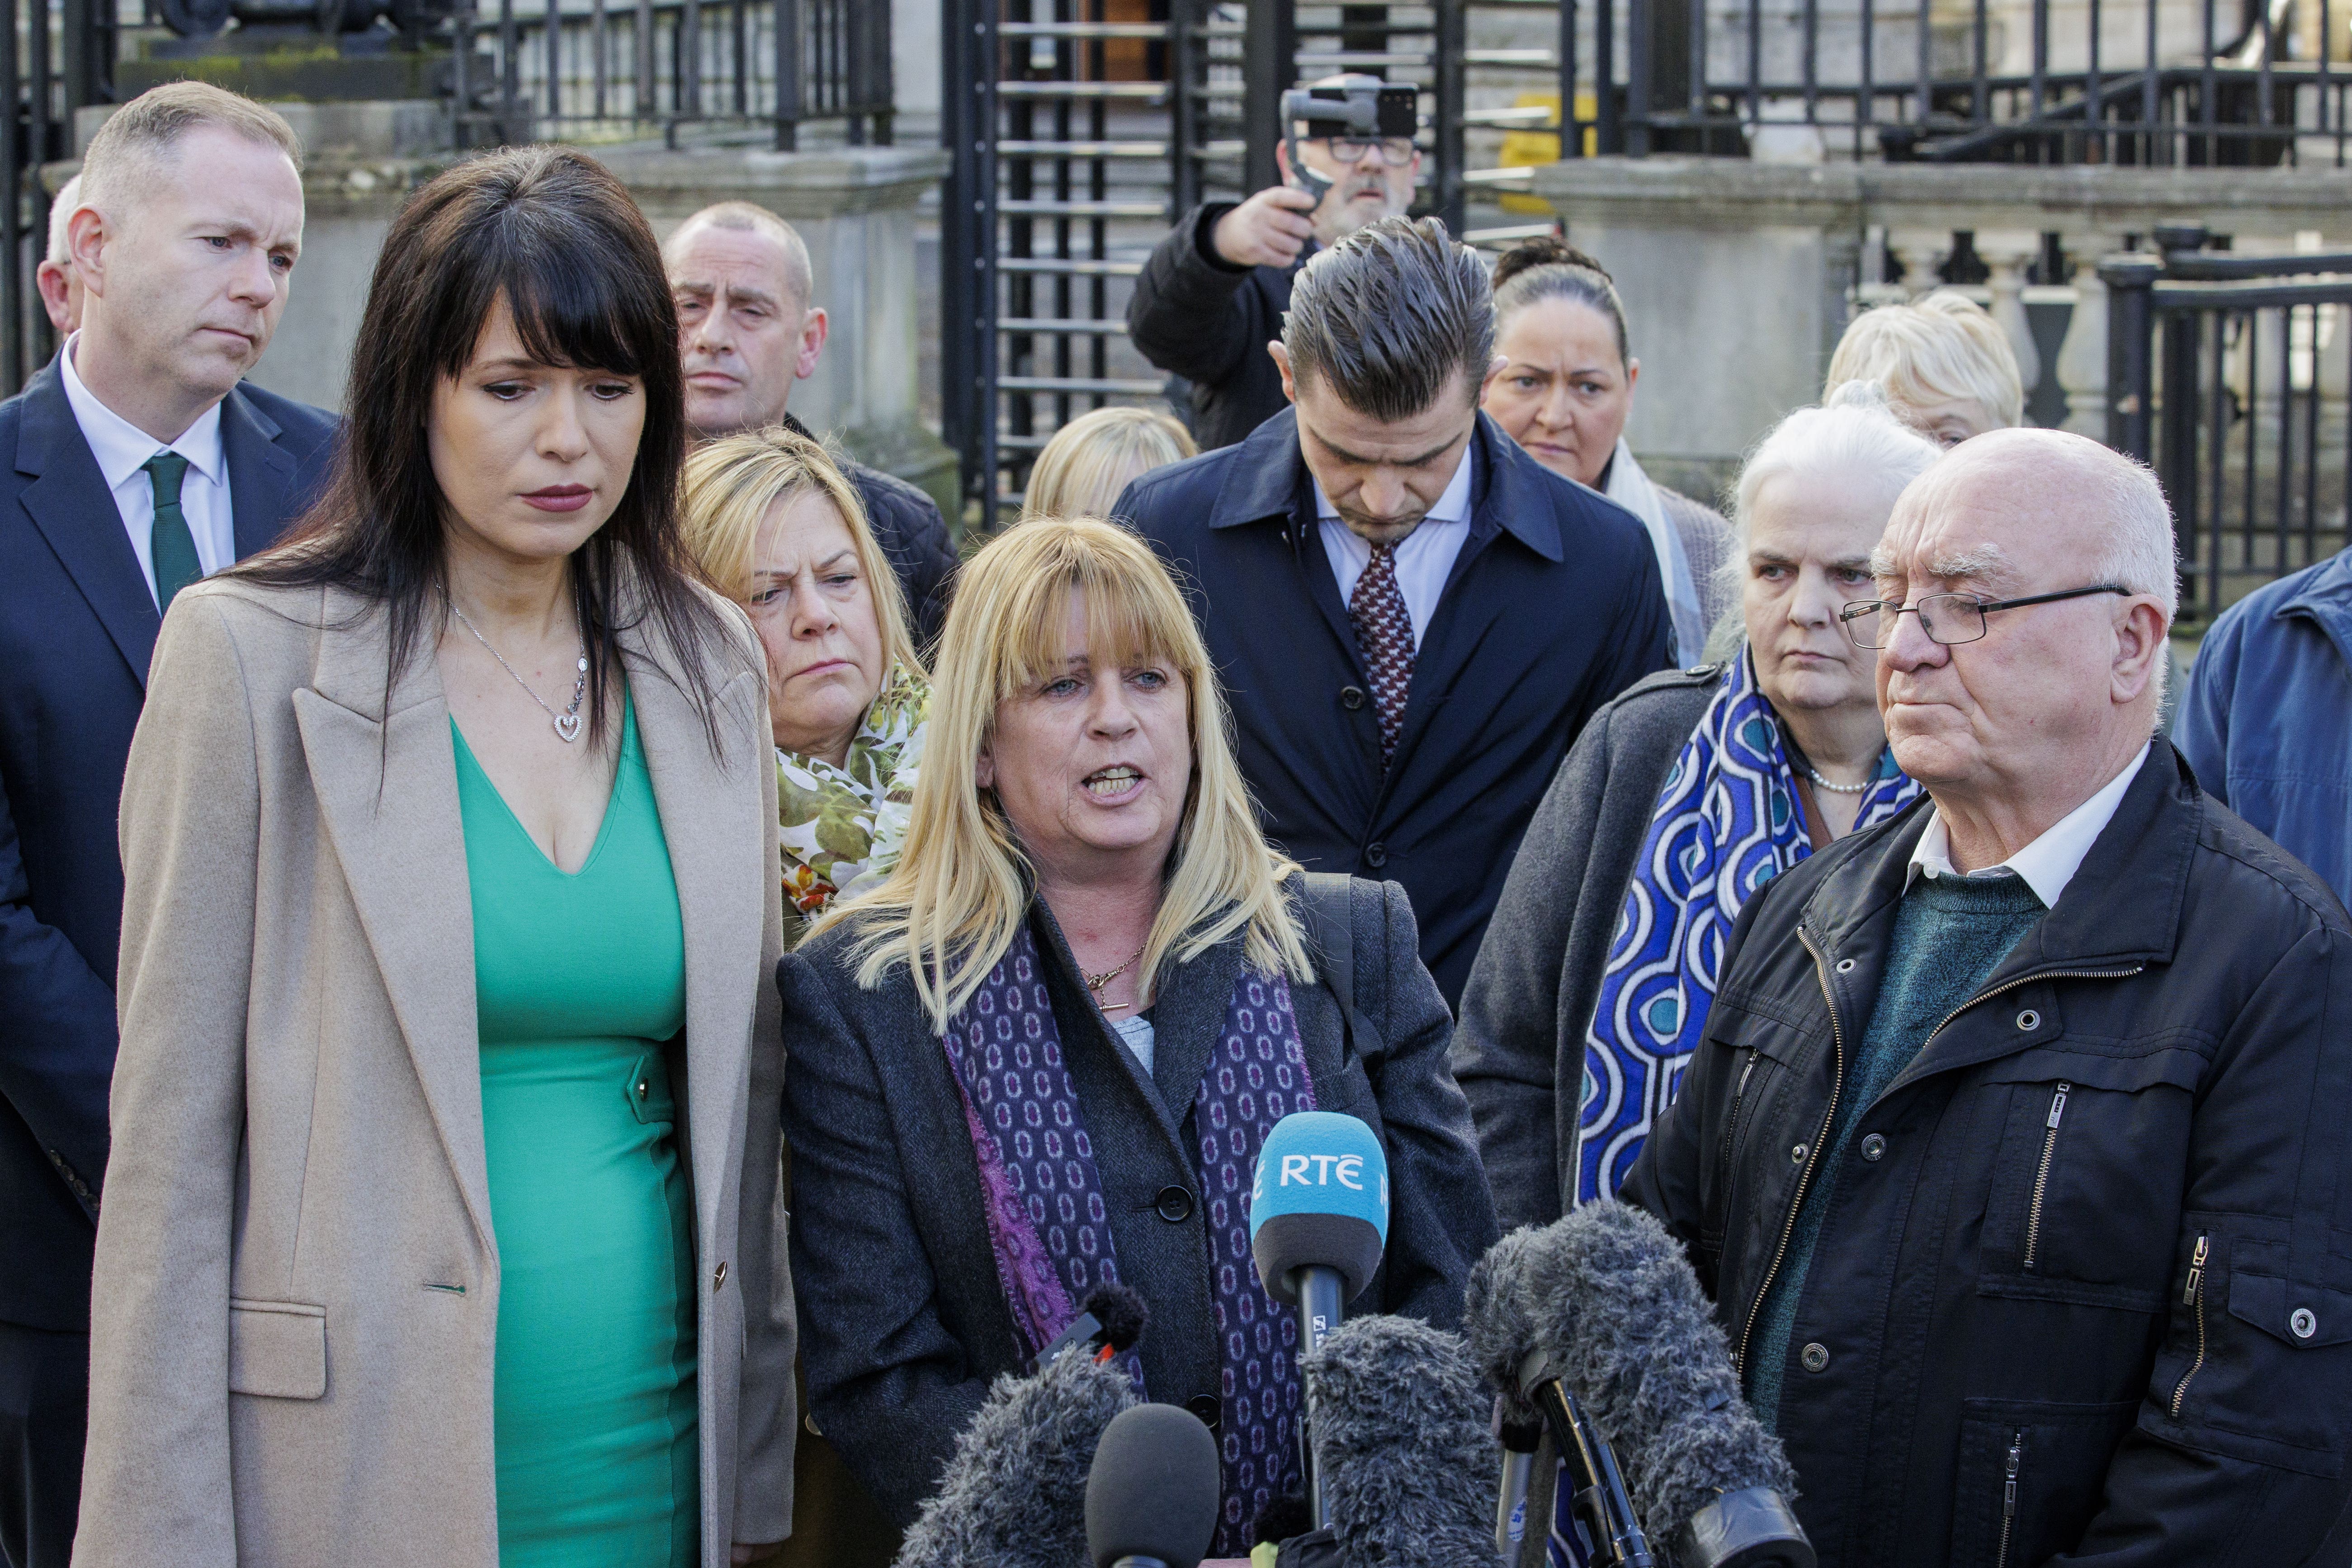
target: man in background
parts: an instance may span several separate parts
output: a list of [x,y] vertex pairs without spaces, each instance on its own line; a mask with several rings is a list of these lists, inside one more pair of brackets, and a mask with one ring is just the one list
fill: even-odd
[[60,343],[79,327],[82,306],[82,287],[72,264],[68,221],[79,202],[81,176],[77,174],[60,188],[52,204],[45,258],[37,269],[36,281],[47,314]]
[[1496,365],[1486,264],[1433,219],[1390,218],[1358,230],[1301,269],[1272,361],[1295,407],[1264,422],[1245,441],[1137,479],[1117,505],[1183,583],[1230,701],[1241,764],[1273,840],[1308,868],[1398,881],[1410,894],[1423,956],[1450,1007],[1457,1002],[1521,835],[1559,763],[1594,709],[1667,662],[1668,616],[1654,553],[1641,522],[1617,504],[1541,467],[1478,410],[1479,391]]
[[58,357],[0,408],[0,1550],[12,1568],[67,1568],[78,1507],[84,1436],[92,1247],[109,1146],[109,1090],[117,1042],[114,989],[123,883],[116,837],[117,800],[161,617],[181,587],[271,544],[317,489],[332,453],[335,416],[243,384],[283,314],[305,217],[298,142],[283,118],[259,104],[198,82],[156,88],[114,112],[89,145],[74,205],[60,204],[82,319]]
[[[776,425],[811,435],[785,408],[794,382],[814,375],[827,339],[828,313],[812,303],[813,272],[807,247],[795,231],[775,214],[748,202],[730,201],[701,210],[682,223],[664,246],[665,258],[679,313],[688,425],[704,440]],[[956,556],[947,527],[935,503],[916,486],[865,465],[841,458],[841,466],[866,510],[868,523],[902,584],[919,646],[934,642],[944,617]]]
[[[1239,203],[1207,202],[1188,212],[1154,250],[1137,280],[1127,316],[1130,339],[1151,364],[1191,382],[1195,435],[1202,450],[1235,444],[1286,405],[1282,377],[1266,353],[1289,303],[1293,277],[1309,256],[1370,223],[1408,211],[1422,163],[1411,138],[1354,140],[1316,136],[1297,142],[1302,162],[1333,184],[1320,200],[1297,186],[1286,143],[1275,148],[1281,182]],[[1314,83],[1317,88],[1379,86],[1377,78],[1346,73]]]

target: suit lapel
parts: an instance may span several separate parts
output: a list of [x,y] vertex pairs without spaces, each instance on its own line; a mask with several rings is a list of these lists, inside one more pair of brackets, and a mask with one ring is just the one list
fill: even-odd
[[1154,1005],[1155,1039],[1154,1080],[1174,1120],[1180,1124],[1193,1104],[1202,1079],[1221,1038],[1224,1016],[1243,967],[1244,940],[1238,935],[1221,942],[1191,963],[1166,966]]
[[[743,847],[761,842],[757,794],[722,773],[697,706],[644,654],[635,637],[625,634],[630,691],[677,891],[685,936],[689,1143],[700,1235],[713,1240],[725,1233],[718,1223],[723,1205],[737,1202],[742,1155],[740,1136],[749,1093],[749,1058],[742,1020],[755,1016],[755,987],[764,982],[759,921],[729,917],[761,907],[763,866]],[[749,724],[751,711],[764,723],[764,696],[757,672],[745,670],[713,696],[719,731],[729,740]],[[734,744],[738,767],[746,752],[761,766],[759,749]]]
[[143,689],[161,616],[111,496],[68,401],[58,366],[54,360],[26,385],[16,458],[16,471],[33,480],[21,491],[21,504],[77,585]]
[[236,553],[240,561],[271,546],[290,520],[286,510],[296,470],[294,458],[277,445],[279,426],[250,402],[241,384],[223,400],[221,426],[228,470]]
[[429,640],[425,638],[386,698],[388,637],[384,617],[344,594],[326,593],[313,687],[293,693],[295,713],[321,814],[449,1162],[486,1248],[496,1250],[487,1185],[470,891],[447,705]]

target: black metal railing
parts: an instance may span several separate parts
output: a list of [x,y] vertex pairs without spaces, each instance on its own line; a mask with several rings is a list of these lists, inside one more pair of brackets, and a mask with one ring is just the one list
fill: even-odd
[[0,200],[0,395],[11,395],[56,352],[57,342],[32,280],[46,249],[50,199],[38,176],[43,163],[72,156],[72,121],[77,109],[111,100],[118,21],[112,0],[0,0],[0,100],[10,110],[0,118],[0,165],[11,200]]
[[887,144],[892,137],[890,6],[880,0],[463,0],[456,26],[475,47],[457,51],[454,93],[462,144],[546,138],[588,141],[628,138],[656,131],[674,141],[683,128],[762,131],[782,150],[796,147],[803,127],[817,121],[838,121],[847,142]]
[[2154,465],[2175,512],[2181,558],[2183,618],[2206,621],[2250,587],[2321,561],[2347,542],[2347,453],[2352,431],[2352,251],[2249,257],[2209,250],[2203,228],[2157,230],[2158,250],[2109,257],[2098,268],[2109,298],[2108,444]]

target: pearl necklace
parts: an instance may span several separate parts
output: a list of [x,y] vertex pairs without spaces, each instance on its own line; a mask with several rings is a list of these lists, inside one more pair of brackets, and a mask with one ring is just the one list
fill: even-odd
[[1861,783],[1853,784],[1840,784],[1828,780],[1817,769],[1809,763],[1805,769],[1810,779],[1818,788],[1840,795],[1860,795],[1868,788],[1871,781],[1867,779]]

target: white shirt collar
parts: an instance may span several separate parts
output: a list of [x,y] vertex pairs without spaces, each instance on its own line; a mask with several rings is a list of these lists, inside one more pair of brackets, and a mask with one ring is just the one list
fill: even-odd
[[[1423,517],[1423,522],[1467,523],[1471,514],[1471,499],[1477,444],[1475,431],[1445,489]],[[1319,520],[1338,520],[1340,515],[1309,472]]]
[[[2153,742],[2144,745],[2129,763],[2104,787],[2002,863],[1966,874],[1979,878],[2007,871],[2024,880],[2045,908],[2053,908],[2094,843],[2111,820],[2126,789],[2149,757]],[[1922,874],[1931,878],[1959,874],[1949,858],[1948,830],[1939,815],[1931,807],[1927,825],[1910,858],[1905,888]]]
[[63,384],[68,402],[110,490],[121,486],[159,451],[168,449],[183,457],[207,479],[219,484],[226,473],[219,401],[215,401],[173,443],[161,443],[115,413],[89,390],[75,369],[74,355],[79,335],[79,331],[68,339],[61,357]]

